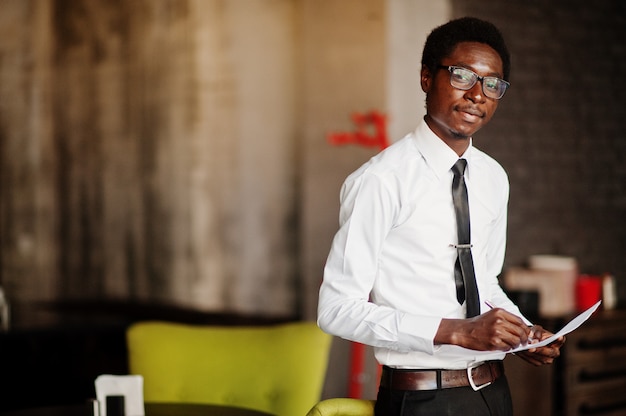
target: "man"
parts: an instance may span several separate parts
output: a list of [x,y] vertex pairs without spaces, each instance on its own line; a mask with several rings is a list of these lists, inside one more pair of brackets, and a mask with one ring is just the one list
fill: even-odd
[[[546,338],[552,334],[538,326],[532,326],[503,292],[498,282],[504,259],[509,186],[507,175],[497,162],[473,146],[472,135],[489,122],[509,84],[510,56],[500,32],[490,23],[472,18],[461,18],[436,28],[427,39],[422,56],[421,85],[426,95],[426,116],[416,130],[374,157],[347,178],[341,190],[340,228],[333,241],[320,290],[318,323],[323,330],[346,339],[373,346],[377,360],[384,366],[376,407],[376,416],[417,415],[512,415],[512,407],[509,389],[501,364],[507,350]],[[517,354],[534,365],[550,364],[559,354],[563,338],[548,346],[530,349]]]

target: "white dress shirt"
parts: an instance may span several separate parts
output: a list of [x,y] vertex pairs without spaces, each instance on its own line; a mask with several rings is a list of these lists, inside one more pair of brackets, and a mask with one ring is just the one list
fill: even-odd
[[[377,360],[382,364],[399,368],[438,368],[455,369],[466,368],[486,359],[485,355],[452,345],[434,345],[433,340],[442,318],[465,318],[465,305],[458,304],[454,276],[454,265],[456,258],[457,228],[451,193],[453,175],[451,168],[459,157],[422,121],[416,130],[369,160],[345,180],[341,190],[340,227],[333,241],[319,294],[318,324],[324,331],[349,340],[373,346]],[[508,178],[504,170],[497,162],[471,144],[463,156],[468,162],[465,174],[470,211],[472,252],[483,313],[487,308],[485,300],[521,316],[519,309],[507,298],[499,285],[497,277],[501,271],[505,252],[507,209],[509,190]],[[496,352],[487,359],[502,359],[505,353]]]

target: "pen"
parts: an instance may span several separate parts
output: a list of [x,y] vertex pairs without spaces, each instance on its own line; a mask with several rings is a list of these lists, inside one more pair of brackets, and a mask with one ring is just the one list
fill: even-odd
[[[484,303],[491,309],[493,309],[497,307],[490,302],[491,301],[485,300]],[[533,337],[534,334],[531,327],[531,331],[527,342],[530,343],[534,340]]]

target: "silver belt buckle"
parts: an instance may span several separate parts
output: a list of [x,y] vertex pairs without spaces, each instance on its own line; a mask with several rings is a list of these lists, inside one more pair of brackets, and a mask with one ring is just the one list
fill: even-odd
[[475,384],[475,383],[472,376],[472,369],[476,368],[484,364],[485,363],[481,363],[476,365],[471,366],[466,369],[467,373],[467,375],[470,385],[474,391],[477,391],[486,387],[493,383],[490,381],[479,386]]

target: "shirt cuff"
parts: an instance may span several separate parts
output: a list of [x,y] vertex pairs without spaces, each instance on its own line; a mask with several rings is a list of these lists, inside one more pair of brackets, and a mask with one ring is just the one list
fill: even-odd
[[420,316],[405,314],[399,322],[399,331],[398,338],[400,345],[408,345],[410,349],[424,352],[431,355],[435,352],[434,339],[441,322],[441,317],[432,317]]

